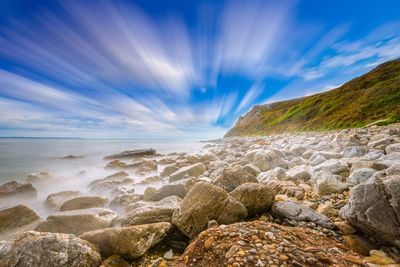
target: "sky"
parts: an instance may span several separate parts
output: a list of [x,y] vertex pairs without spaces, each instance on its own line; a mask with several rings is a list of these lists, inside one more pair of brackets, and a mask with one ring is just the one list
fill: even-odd
[[0,4],[0,136],[41,137],[123,138],[198,138],[203,139],[221,137],[235,122],[239,116],[245,114],[254,105],[296,98],[332,89],[388,60],[400,58],[400,0],[373,1],[343,0],[327,1],[307,0],[299,1],[289,0],[271,1],[267,0],[187,1],[168,0],[106,1],[40,1],[2,0]]

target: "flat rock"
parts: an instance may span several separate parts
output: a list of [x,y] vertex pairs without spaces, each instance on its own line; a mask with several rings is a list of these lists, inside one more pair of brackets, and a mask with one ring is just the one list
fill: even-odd
[[4,245],[0,252],[0,266],[9,267],[72,267],[96,267],[100,265],[101,261],[100,255],[96,247],[90,243],[75,236],[70,234],[52,233],[43,233],[30,231],[21,234],[14,240]]
[[181,198],[185,197],[187,193],[186,183],[182,182],[184,180],[180,180],[180,181],[173,182],[165,185],[155,191],[152,195],[149,200],[154,201],[159,201],[169,196],[177,196]]
[[154,149],[140,149],[136,150],[125,151],[115,154],[109,155],[104,157],[104,159],[112,159],[127,158],[131,158],[147,156],[152,156],[156,155],[156,150]]
[[0,186],[0,200],[1,198],[14,197],[22,198],[24,199],[35,198],[37,194],[37,190],[29,183],[21,183],[16,181],[12,181],[4,184]]
[[82,194],[78,191],[61,191],[63,192],[59,192],[48,195],[44,203],[44,205],[47,209],[55,211],[59,211],[60,208],[63,203],[70,199],[80,196]]
[[198,163],[188,166],[182,168],[170,175],[169,181],[170,183],[176,181],[183,179],[186,175],[190,177],[197,177],[204,173],[206,170],[206,168],[204,164],[202,163]]
[[114,219],[116,218],[116,213],[110,209],[102,208],[91,208],[89,209],[85,209],[75,210],[60,212],[53,214],[47,217],[46,221],[42,222],[36,229],[36,231],[43,232],[66,233],[74,234],[79,235],[86,232],[98,229],[105,228],[109,227]]
[[108,198],[107,197],[99,196],[80,196],[75,198],[68,200],[61,205],[60,210],[61,211],[77,210],[82,209],[94,208],[96,207],[101,208],[106,206],[108,202]]
[[172,225],[166,222],[160,222],[162,223],[147,224],[134,226],[124,227],[109,228],[88,232],[80,236],[80,238],[88,241],[98,246],[102,255],[106,256],[119,255],[125,258],[137,258],[141,256],[150,248],[162,241],[171,229]]

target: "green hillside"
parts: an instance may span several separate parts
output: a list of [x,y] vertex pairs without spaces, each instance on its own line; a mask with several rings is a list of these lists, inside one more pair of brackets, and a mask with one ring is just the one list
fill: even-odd
[[338,88],[326,92],[292,100],[256,106],[244,116],[240,117],[232,129],[231,128],[224,137],[236,136],[263,135],[277,133],[299,131],[318,131],[357,127],[361,127],[371,123],[379,121],[380,124],[387,124],[400,121],[400,59],[387,62],[367,73],[346,83]]

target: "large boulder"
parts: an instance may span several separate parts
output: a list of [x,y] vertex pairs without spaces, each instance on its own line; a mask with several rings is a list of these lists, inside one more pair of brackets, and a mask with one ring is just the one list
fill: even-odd
[[37,194],[37,190],[29,183],[21,183],[16,181],[12,181],[4,184],[0,186],[0,198],[17,197],[20,199],[24,199],[35,198]]
[[232,191],[233,190],[240,185],[246,183],[258,183],[258,181],[255,177],[255,176],[244,170],[242,166],[236,165],[238,166],[236,166],[232,168],[224,169],[220,175],[218,176],[214,182],[215,185],[222,188],[228,192]]
[[181,198],[184,198],[187,193],[186,184],[183,179],[179,181],[173,182],[165,185],[155,191],[152,195],[149,200],[154,201],[159,201],[169,196],[177,196]]
[[172,222],[172,216],[174,211],[179,208],[181,201],[180,197],[174,196],[170,196],[157,202],[140,201],[130,204],[127,208],[127,214],[126,214],[117,220],[117,223],[123,226],[153,223],[160,222]]
[[287,181],[271,180],[264,184],[267,186],[273,190],[274,190],[276,194],[285,195],[299,199],[303,199],[306,193],[304,188],[297,185],[293,182],[291,181]]
[[280,218],[298,221],[306,221],[313,222],[325,228],[329,229],[333,229],[335,226],[333,222],[326,216],[318,213],[311,208],[301,204],[290,201],[279,201],[272,204],[271,210],[274,215]]
[[124,227],[109,228],[88,232],[80,236],[80,238],[88,241],[98,246],[102,255],[106,257],[114,255],[120,255],[126,258],[137,258],[141,256],[150,248],[162,241],[171,229],[172,225],[166,222]]
[[222,224],[229,224],[247,217],[247,209],[239,202],[229,196],[225,190],[206,182],[197,182],[192,188],[181,202],[181,207],[174,212],[172,220],[172,223],[186,235],[191,238],[203,230],[207,228],[208,221],[215,220]]
[[121,171],[114,173],[101,179],[97,179],[90,182],[88,186],[91,187],[95,186],[104,182],[107,182],[112,181],[110,182],[117,180],[121,180],[128,177],[130,175],[126,172],[124,171]]
[[111,181],[107,181],[99,183],[95,185],[90,188],[90,191],[97,194],[110,194],[114,195],[125,194],[130,194],[134,193],[135,190],[134,181],[132,178],[122,178],[124,179],[119,179]]
[[240,202],[247,210],[249,215],[260,214],[264,212],[270,207],[274,200],[275,196],[275,191],[265,185],[257,183],[244,183],[228,194]]
[[288,163],[280,157],[280,156],[276,151],[272,150],[262,150],[255,153],[253,160],[253,164],[257,166],[261,171],[267,171],[276,167],[288,168]]
[[104,157],[104,159],[110,159],[129,158],[134,158],[146,156],[152,156],[156,155],[156,150],[152,149],[139,149],[137,150],[125,151],[115,154],[109,155]]
[[360,169],[355,169],[350,175],[347,180],[347,183],[349,187],[353,187],[357,185],[366,181],[373,176],[374,173],[376,173],[376,170],[371,168],[358,168]]
[[5,244],[0,251],[0,266],[9,267],[68,267],[95,267],[99,266],[101,262],[101,258],[97,248],[90,243],[75,236],[70,234],[52,233],[43,233],[30,231],[21,234],[13,241]]
[[328,195],[334,193],[340,193],[348,189],[348,185],[344,182],[342,181],[342,177],[339,175],[333,174],[327,171],[317,171],[319,172],[315,172],[311,180],[311,182],[313,186],[314,191],[318,193],[320,195]]
[[130,204],[138,201],[143,200],[143,195],[137,194],[124,194],[116,197],[109,203],[109,207],[113,209],[114,210],[125,210],[126,207]]
[[257,179],[260,183],[264,183],[265,184],[272,180],[288,180],[288,176],[286,174],[286,170],[280,167],[277,167],[265,172],[260,172],[257,177]]
[[321,163],[314,167],[314,172],[322,172],[329,173],[333,174],[340,175],[344,174],[349,173],[350,169],[348,165],[345,161],[336,159],[331,159]]
[[68,200],[62,204],[61,208],[60,206],[60,211],[65,211],[83,209],[93,208],[97,207],[101,208],[106,206],[109,200],[105,197],[99,196],[80,196],[75,198]]
[[396,153],[400,152],[400,143],[394,143],[396,144],[391,144],[386,147],[385,150],[387,154],[395,153],[398,152]]
[[48,195],[44,203],[44,205],[47,209],[55,211],[59,211],[60,208],[63,203],[73,198],[75,198],[81,195],[79,191],[61,191],[63,192],[59,192]]
[[0,240],[8,240],[14,238],[18,234],[22,232],[32,230],[36,228],[38,224],[42,221],[40,217],[31,209],[23,205],[19,205],[13,207],[7,208],[0,210]]
[[400,247],[400,189],[400,175],[385,177],[375,175],[373,178],[352,188],[350,192],[349,203],[340,210],[340,215],[361,231],[377,239]]
[[312,175],[312,171],[310,167],[306,165],[299,165],[290,169],[286,172],[286,176],[287,174],[289,180],[298,181],[309,181]]
[[47,217],[46,221],[45,221],[37,226],[36,231],[43,232],[68,233],[72,234],[79,235],[86,232],[98,229],[105,228],[109,227],[114,219],[116,218],[116,213],[110,209],[102,208],[91,208],[89,209],[85,209],[68,211],[60,212],[53,214]]
[[202,163],[198,163],[188,166],[182,168],[170,175],[169,182],[172,182],[177,181],[183,179],[186,175],[190,177],[197,177],[204,173],[206,170],[206,168],[204,164]]
[[366,146],[360,145],[356,145],[354,146],[349,146],[344,149],[343,154],[343,158],[361,157],[367,153],[368,153],[368,147]]

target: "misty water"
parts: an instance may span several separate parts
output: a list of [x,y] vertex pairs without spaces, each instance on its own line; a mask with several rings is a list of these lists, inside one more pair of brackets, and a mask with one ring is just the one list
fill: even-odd
[[[147,148],[154,148],[160,154],[165,154],[175,152],[202,153],[202,148],[205,144],[197,140],[190,139],[162,140],[139,140],[135,139],[129,140],[94,139],[57,139],[35,138],[0,138],[0,184],[14,180],[24,182],[28,175],[43,172],[47,172],[56,178],[56,182],[33,184],[38,192],[38,198],[34,201],[25,201],[16,199],[5,201],[0,201],[0,207],[8,206],[18,204],[26,204],[32,208],[43,216],[47,216],[47,212],[43,207],[43,202],[49,194],[61,191],[72,190],[80,191],[83,194],[94,194],[88,191],[87,185],[90,181],[103,178],[118,171],[103,168],[110,161],[102,159],[104,156],[128,150]],[[139,182],[149,176],[157,174],[155,173],[149,173],[144,176],[139,175],[133,170],[125,170],[135,182]],[[151,186],[157,187],[161,186],[162,182],[148,185],[135,185],[135,193],[143,193],[146,187]],[[76,159],[63,159],[63,157],[71,155],[83,157]],[[122,159],[128,163],[133,159]],[[166,166],[159,166],[159,172]]]

